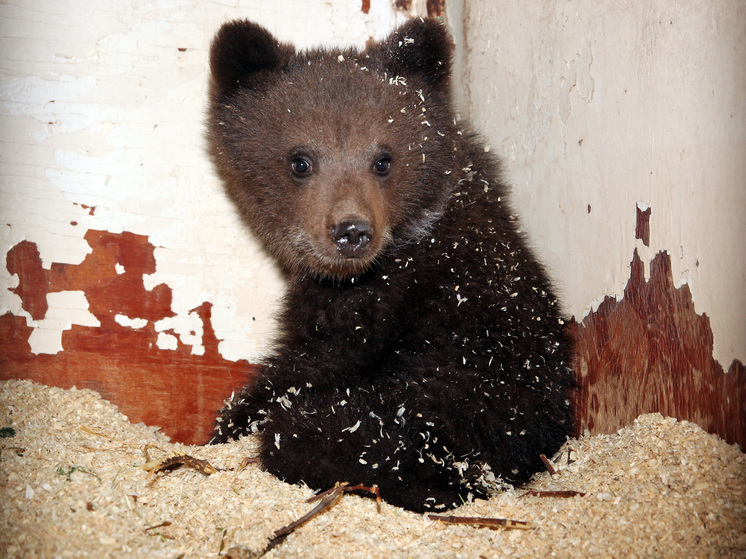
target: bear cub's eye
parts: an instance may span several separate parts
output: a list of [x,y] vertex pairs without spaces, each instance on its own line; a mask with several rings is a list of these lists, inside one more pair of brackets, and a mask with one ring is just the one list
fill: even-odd
[[298,155],[300,156],[294,156],[291,160],[291,169],[294,175],[300,177],[307,176],[311,174],[313,170],[313,166],[311,161],[307,157]]
[[380,176],[384,176],[388,175],[391,169],[392,161],[391,156],[387,155],[384,155],[375,160],[373,164],[373,171]]

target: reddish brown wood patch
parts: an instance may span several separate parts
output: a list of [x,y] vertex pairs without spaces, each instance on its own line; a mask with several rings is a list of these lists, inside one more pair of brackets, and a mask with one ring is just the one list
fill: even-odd
[[444,15],[444,0],[427,0],[427,7],[428,17],[438,18],[442,18]]
[[726,374],[712,355],[713,337],[708,316],[696,314],[688,285],[676,289],[673,283],[669,254],[659,253],[650,264],[650,281],[644,280],[644,265],[635,251],[631,266],[631,275],[620,302],[608,296],[595,312],[591,313],[578,325],[576,365],[580,387],[576,400],[576,416],[580,430],[586,427],[593,433],[611,433],[630,423],[641,413],[653,412],[697,423],[709,432],[718,434],[727,441],[746,447],[746,370],[740,361],[734,360]]
[[[32,330],[25,318],[7,314],[0,316],[0,378],[29,378],[50,386],[92,388],[114,403],[134,421],[160,426],[175,440],[197,444],[208,441],[216,412],[233,390],[250,380],[254,368],[245,361],[230,362],[218,353],[218,340],[211,323],[211,304],[206,302],[192,310],[202,319],[204,355],[192,355],[190,347],[177,338],[176,351],[158,349],[155,322],[172,315],[170,287],[162,284],[149,291],[144,288],[143,276],[155,272],[154,248],[144,236],[91,231],[85,236],[93,252],[79,265],[52,264],[50,271],[44,271],[36,245],[25,240],[7,253],[8,271],[18,275],[19,283],[13,290],[22,300],[23,308],[37,321],[47,314],[47,293],[69,290],[84,291],[91,312],[101,324],[97,327],[75,326],[62,334],[63,351],[55,355],[33,355],[29,341]],[[630,277],[621,302],[609,297],[577,326],[576,368],[580,385],[575,402],[579,429],[587,427],[594,433],[610,433],[633,421],[640,413],[655,412],[694,422],[732,442],[746,446],[746,372],[742,363],[734,360],[726,374],[712,356],[713,336],[707,315],[696,315],[688,286],[674,288],[669,256],[661,252],[651,263],[650,281],[644,280],[644,265],[635,251]],[[119,314],[148,321],[142,329],[121,326],[114,318]]]
[[650,219],[652,208],[648,207],[642,211],[638,205],[636,216],[636,225],[635,238],[641,240],[645,246],[650,247]]
[[[55,355],[33,354],[28,340],[32,330],[23,318],[8,313],[0,318],[0,379],[23,378],[65,388],[92,388],[117,405],[132,421],[161,426],[174,440],[189,443],[203,443],[209,440],[217,412],[231,392],[249,380],[254,367],[245,361],[234,362],[223,359],[218,350],[218,341],[211,323],[211,304],[206,302],[193,310],[202,321],[204,355],[193,355],[189,346],[178,340],[176,350],[159,350],[154,322],[175,315],[171,309],[172,290],[162,283],[150,291],[144,288],[143,276],[155,272],[154,248],[146,237],[126,232],[119,234],[89,230],[85,238],[93,250],[79,266],[53,263],[49,271],[44,270],[36,246],[26,240],[8,252],[8,270],[19,276],[19,286],[13,290],[22,298],[24,308],[36,320],[42,319],[47,312],[46,293],[70,290],[83,291],[89,303],[89,310],[100,322],[100,327],[74,326],[62,336],[63,351]],[[141,328],[122,326],[114,319],[118,314],[146,320],[147,324]]]
[[7,271],[11,274],[17,274],[19,278],[19,283],[17,287],[10,289],[21,298],[23,309],[27,311],[33,319],[40,320],[44,318],[48,309],[48,304],[46,299],[47,291],[47,276],[41,265],[40,254],[35,244],[27,241],[23,241],[8,251],[6,258]]

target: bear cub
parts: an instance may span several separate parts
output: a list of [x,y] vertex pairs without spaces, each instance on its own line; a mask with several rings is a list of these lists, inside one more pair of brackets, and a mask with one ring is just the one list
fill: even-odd
[[519,232],[500,179],[499,164],[476,136],[458,127],[449,95],[452,42],[441,23],[414,19],[363,51],[321,49],[299,52],[250,21],[233,21],[221,27],[210,48],[211,77],[208,128],[216,162],[229,193],[252,230],[287,271],[289,282],[276,343],[253,382],[228,401],[216,425],[214,444],[258,431],[262,467],[284,480],[324,491],[339,481],[378,487],[383,500],[417,512],[452,509],[473,498],[486,498],[507,484],[521,484],[542,467],[541,454],[552,456],[572,433],[570,346],[558,305],[546,275]]

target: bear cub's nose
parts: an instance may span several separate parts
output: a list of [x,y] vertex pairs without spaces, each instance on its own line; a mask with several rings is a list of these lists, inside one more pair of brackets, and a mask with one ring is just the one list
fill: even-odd
[[359,218],[350,218],[342,221],[332,228],[331,234],[339,252],[345,258],[359,258],[364,254],[372,238],[372,227],[369,221]]

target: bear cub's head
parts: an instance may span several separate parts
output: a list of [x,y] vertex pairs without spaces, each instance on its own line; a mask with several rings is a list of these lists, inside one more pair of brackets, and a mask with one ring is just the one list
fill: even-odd
[[217,165],[236,204],[255,233],[291,273],[338,279],[354,277],[367,271],[386,250],[421,239],[443,210],[452,189],[457,169],[458,138],[448,92],[452,44],[442,25],[430,20],[411,20],[381,42],[370,44],[364,51],[320,49],[297,53],[293,46],[278,42],[267,30],[249,21],[227,22],[216,35],[210,51],[211,74],[209,132]]

